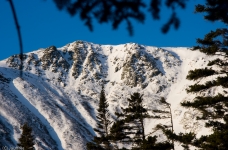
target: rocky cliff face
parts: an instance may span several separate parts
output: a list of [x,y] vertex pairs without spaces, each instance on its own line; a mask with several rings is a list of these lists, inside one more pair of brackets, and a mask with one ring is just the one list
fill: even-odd
[[[7,59],[0,62],[0,136],[1,140],[0,145],[15,146],[18,139],[21,133],[20,126],[27,121],[33,129],[36,140],[36,149],[68,149],[76,150],[85,149],[85,144],[92,139],[95,134],[93,129],[96,124],[96,110],[98,106],[101,84],[105,85],[106,96],[108,100],[111,115],[111,119],[115,119],[114,112],[128,105],[127,100],[130,94],[137,91],[143,94],[144,104],[151,114],[156,109],[166,109],[159,101],[161,97],[165,97],[172,105],[174,116],[174,123],[177,123],[176,132],[185,130],[184,124],[189,124],[193,120],[195,116],[189,118],[187,111],[178,104],[187,97],[185,89],[190,82],[185,81],[186,75],[189,70],[195,67],[203,64],[201,61],[195,62],[198,57],[202,55],[197,52],[193,52],[185,48],[160,48],[145,46],[134,43],[129,43],[115,46],[109,45],[101,45],[90,43],[83,41],[77,41],[60,48],[53,46],[35,51],[30,53],[24,54],[23,69],[23,77],[19,77],[20,60],[18,55],[14,55]],[[149,119],[145,120],[146,132],[150,133],[153,126],[160,122],[170,124],[169,119],[158,120]],[[196,124],[197,131],[202,128],[201,124]]]

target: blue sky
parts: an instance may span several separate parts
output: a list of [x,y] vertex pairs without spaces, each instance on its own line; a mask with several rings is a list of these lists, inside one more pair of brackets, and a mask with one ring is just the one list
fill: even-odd
[[[125,23],[122,23],[117,30],[112,30],[111,24],[98,24],[94,19],[94,31],[90,32],[89,30],[80,19],[79,16],[71,16],[65,11],[59,11],[52,0],[13,0],[21,29],[23,41],[24,52],[28,52],[54,45],[58,47],[61,47],[71,42],[78,40],[83,40],[99,44],[109,44],[113,45],[133,42],[146,45],[162,47],[190,47],[196,45],[196,38],[202,37],[211,30],[226,26],[221,23],[212,23],[204,20],[202,14],[194,14],[194,5],[200,2],[203,4],[204,0],[189,0],[186,9],[177,9],[178,15],[182,23],[177,31],[173,28],[166,34],[162,34],[161,29],[162,25],[166,22],[170,15],[171,11],[167,9],[163,9],[161,13],[161,19],[157,21],[153,20],[150,14],[148,13],[144,24],[133,21],[134,29],[134,36],[129,36]],[[4,59],[14,54],[19,54],[19,45],[17,33],[9,3],[7,0],[0,0],[0,39],[1,51],[0,60]]]

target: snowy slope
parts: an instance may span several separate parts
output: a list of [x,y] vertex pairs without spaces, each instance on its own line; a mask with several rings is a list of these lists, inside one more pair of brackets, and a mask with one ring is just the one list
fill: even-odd
[[[194,98],[195,94],[187,94],[185,90],[187,86],[194,83],[185,79],[189,70],[206,66],[206,62],[212,59],[197,51],[192,51],[187,48],[160,48],[130,43],[119,45],[100,45],[82,41],[76,41],[60,48],[52,46],[48,48],[35,51],[24,55],[23,78],[19,76],[20,59],[17,54],[5,60],[0,61],[0,85],[1,89],[0,96],[0,147],[4,145],[9,146],[15,146],[21,133],[20,126],[27,121],[33,128],[37,149],[52,149],[81,150],[85,149],[85,144],[92,139],[95,133],[93,129],[96,124],[96,110],[98,106],[100,89],[103,82],[105,85],[105,89],[111,115],[111,119],[115,119],[114,112],[127,105],[127,97],[134,92],[139,92],[143,94],[144,104],[152,115],[152,110],[161,109],[166,109],[159,101],[161,97],[165,97],[171,105],[174,118],[174,129],[176,133],[193,131],[199,135],[210,133],[210,130],[204,128],[204,123],[195,119],[199,112],[186,109],[180,106],[180,102]],[[170,119],[146,119],[145,123],[146,134],[149,134],[154,126],[159,123],[170,125]],[[224,90],[218,88],[213,90],[215,94]],[[176,149],[182,149],[182,147],[175,143]],[[161,135],[160,141],[165,140]]]

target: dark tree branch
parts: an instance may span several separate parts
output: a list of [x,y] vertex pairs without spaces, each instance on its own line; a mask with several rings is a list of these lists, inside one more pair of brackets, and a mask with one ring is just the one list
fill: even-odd
[[145,15],[146,11],[143,9],[147,7],[149,12],[151,12],[152,18],[156,20],[160,18],[160,11],[162,7],[162,2],[165,2],[165,7],[172,9],[171,17],[163,27],[162,30],[163,33],[167,33],[171,26],[173,25],[176,30],[179,27],[180,21],[176,14],[175,10],[179,7],[183,9],[185,8],[186,2],[189,0],[150,0],[150,3],[148,7],[144,0],[88,0],[54,0],[54,2],[60,10],[64,9],[68,10],[68,13],[73,16],[74,15],[79,14],[81,20],[85,21],[85,25],[92,31],[93,29],[93,25],[92,20],[95,19],[100,23],[112,23],[113,29],[117,29],[121,22],[126,21],[127,25],[127,29],[130,35],[133,35],[133,26],[131,20],[135,20],[141,23],[145,20]]
[[8,0],[10,4],[14,19],[18,35],[20,50],[20,58],[21,62],[20,67],[20,76],[22,77],[23,62],[23,48],[22,39],[21,35],[20,28],[16,14],[16,13],[12,0]]

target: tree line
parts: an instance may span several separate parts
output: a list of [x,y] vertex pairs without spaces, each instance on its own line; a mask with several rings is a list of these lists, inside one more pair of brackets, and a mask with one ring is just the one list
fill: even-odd
[[[143,104],[143,95],[137,92],[132,94],[128,99],[128,106],[125,108],[121,108],[120,112],[115,112],[116,118],[114,122],[110,121],[110,115],[108,109],[108,104],[105,94],[104,88],[103,86],[100,94],[99,107],[97,110],[97,125],[94,129],[97,134],[92,141],[87,143],[87,149],[90,150],[168,150],[175,149],[174,145],[174,141],[181,143],[185,149],[189,149],[189,145],[194,138],[195,140],[195,133],[183,133],[175,134],[173,130],[173,124],[171,106],[166,100],[162,97],[160,101],[169,111],[159,110],[155,110],[153,111],[155,115],[149,115],[148,111]],[[154,118],[159,119],[170,118],[170,125],[165,125],[159,124],[152,130],[150,134],[145,134],[145,122],[144,124],[146,118]],[[162,142],[157,142],[157,136],[153,136],[151,134],[159,130],[163,132],[167,139]],[[164,117],[160,117],[165,114],[169,114]]]

